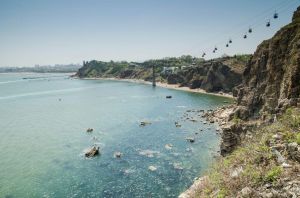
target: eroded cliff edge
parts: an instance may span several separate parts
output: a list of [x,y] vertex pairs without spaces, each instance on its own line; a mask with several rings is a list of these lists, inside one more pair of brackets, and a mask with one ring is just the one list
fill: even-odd
[[[287,108],[291,106],[299,106],[300,100],[300,7],[295,12],[291,23],[280,29],[271,39],[264,41],[258,46],[256,51],[246,65],[243,75],[243,83],[235,88],[233,93],[237,98],[237,106],[229,117],[230,123],[224,126],[223,141],[221,147],[221,153],[224,155],[233,150],[236,145],[240,143],[241,139],[249,129],[254,128],[257,123],[255,120],[267,121],[271,122]],[[243,126],[238,123],[233,123],[239,119],[247,121]]]

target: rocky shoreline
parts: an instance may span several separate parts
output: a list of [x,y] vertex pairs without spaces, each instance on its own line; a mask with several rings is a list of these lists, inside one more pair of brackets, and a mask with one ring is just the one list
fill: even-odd
[[[222,157],[217,160],[216,163],[225,159],[226,160],[226,155],[230,157],[233,155],[228,155],[236,149],[237,145],[243,145],[262,140],[254,138],[260,133],[267,130],[268,138],[262,147],[266,150],[270,159],[266,159],[257,153],[255,155],[256,160],[260,160],[254,163],[264,163],[269,166],[269,160],[273,160],[275,164],[273,165],[276,169],[272,172],[268,172],[267,175],[272,175],[272,179],[273,183],[266,180],[265,185],[252,186],[249,184],[238,192],[236,197],[242,198],[259,197],[263,198],[282,197],[290,197],[295,198],[300,196],[300,141],[300,136],[298,132],[298,140],[295,136],[297,132],[290,132],[282,131],[282,127],[286,130],[296,130],[291,128],[283,127],[281,122],[291,122],[295,125],[295,121],[285,115],[287,113],[282,113],[279,123],[276,118],[271,120],[255,119],[244,121],[240,120],[235,122],[232,117],[237,107],[235,104],[219,108],[213,111],[209,111],[203,115],[208,122],[217,122],[221,129],[221,138],[220,153]],[[211,178],[205,174],[205,175],[196,179],[192,185],[184,192],[179,195],[179,198],[188,198],[201,197],[201,192],[207,191],[207,186],[211,185]],[[230,176],[233,180],[243,174],[244,174],[246,168],[235,162],[230,169]],[[210,193],[210,197],[217,197],[221,189],[216,189],[215,192]],[[296,106],[294,111],[298,111],[300,106]],[[282,176],[273,176],[273,174],[281,174]],[[290,113],[290,117],[294,117],[294,113]],[[299,127],[299,121],[297,121],[297,126]],[[296,116],[297,120],[300,118]],[[249,156],[251,159],[253,156]]]
[[[217,133],[221,134],[221,141],[220,148],[222,148],[222,145],[226,144],[228,142],[232,141],[230,137],[231,136],[227,137],[228,135],[226,132],[227,129],[229,124],[230,124],[229,120],[230,114],[231,116],[233,112],[236,107],[237,106],[235,104],[224,106],[218,108],[215,110],[208,111],[201,116],[205,117],[207,122],[212,123],[218,123],[220,129]],[[203,176],[198,178],[197,178],[191,186],[184,192],[179,195],[179,198],[185,198],[196,197],[198,192],[202,190],[204,190],[205,186],[208,181],[208,177],[207,176]],[[222,155],[222,149],[219,150],[220,154]],[[224,135],[224,131],[225,129],[225,133]]]

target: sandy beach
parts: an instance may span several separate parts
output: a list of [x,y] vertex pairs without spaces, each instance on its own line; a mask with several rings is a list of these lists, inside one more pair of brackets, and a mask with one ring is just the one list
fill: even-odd
[[[183,91],[191,92],[195,93],[199,93],[218,96],[229,98],[235,98],[231,95],[226,93],[211,93],[199,88],[195,89],[191,89],[188,87],[181,87],[177,84],[169,84],[160,82],[156,82],[156,86],[165,88],[169,89],[173,89]],[[112,78],[83,78],[81,79],[88,80],[108,80],[119,81],[130,82],[134,83],[147,84],[151,85],[152,84],[151,82],[138,79],[130,79]]]

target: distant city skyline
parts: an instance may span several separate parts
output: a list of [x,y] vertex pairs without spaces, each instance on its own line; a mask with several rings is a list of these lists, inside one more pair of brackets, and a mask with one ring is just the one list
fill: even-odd
[[[9,66],[23,66],[69,64],[82,64],[83,60],[123,61],[140,61],[185,55],[200,57],[204,51],[207,55],[206,58],[220,57],[224,54],[232,55],[253,53],[259,43],[275,34],[280,28],[290,22],[293,13],[300,4],[298,0],[268,0],[264,1],[258,0],[247,1],[235,0],[150,0],[70,0],[0,0],[0,67]],[[229,37],[234,41],[229,47],[225,47]],[[272,16],[276,10],[280,17],[275,20]],[[265,25],[270,18],[271,25],[268,29]],[[217,53],[212,53],[214,46],[218,48]],[[252,33],[246,33],[250,27],[254,29]],[[247,34],[247,39],[243,39],[243,34]]]

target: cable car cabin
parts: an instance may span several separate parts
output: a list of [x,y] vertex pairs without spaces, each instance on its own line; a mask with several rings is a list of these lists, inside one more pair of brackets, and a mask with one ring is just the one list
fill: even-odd
[[217,51],[213,50],[213,54],[214,53]]
[[205,57],[206,53],[204,53],[203,52],[202,57]]
[[278,18],[278,13],[275,12],[273,18],[276,19]]
[[214,50],[215,51],[217,51],[218,50],[216,46]]
[[230,38],[229,43],[232,43],[232,40]]
[[271,23],[270,25],[270,21],[269,20],[266,24],[266,27],[270,27]]
[[229,44],[226,44],[226,47],[229,47]]
[[250,33],[254,32],[252,30],[252,28],[249,28],[248,32]]
[[245,40],[247,37],[246,33],[243,37]]

